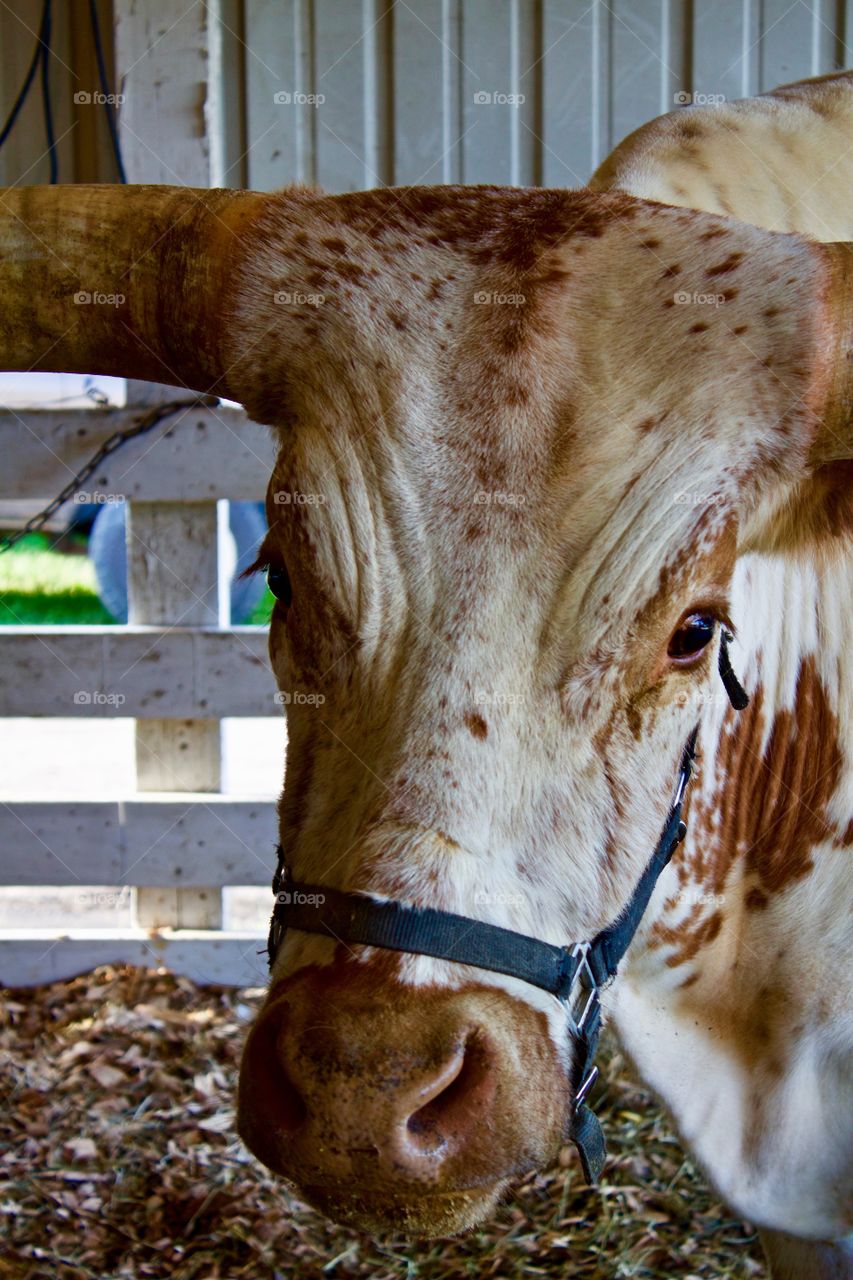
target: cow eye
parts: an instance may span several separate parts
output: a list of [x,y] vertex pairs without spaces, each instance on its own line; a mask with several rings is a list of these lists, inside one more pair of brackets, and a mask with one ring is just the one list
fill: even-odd
[[271,592],[281,604],[288,608],[292,602],[292,587],[288,572],[283,565],[270,565],[267,570],[267,583]]
[[686,617],[672,635],[668,648],[668,657],[678,660],[687,660],[698,657],[713,639],[716,626],[716,618],[711,614],[697,613]]

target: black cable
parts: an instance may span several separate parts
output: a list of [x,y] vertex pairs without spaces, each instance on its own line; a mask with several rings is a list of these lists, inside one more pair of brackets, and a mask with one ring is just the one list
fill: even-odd
[[43,13],[42,32],[41,81],[44,120],[50,165],[50,184],[56,184],[58,180],[58,159],[54,131],[49,79],[49,64],[52,18],[52,0],[45,0]]
[[25,102],[43,56],[43,36],[46,14],[49,4],[49,0],[45,0],[37,43],[24,82],[0,134],[0,148],[4,145],[12,129]]
[[116,165],[121,183],[127,182],[120,145],[117,127],[115,104],[110,102],[110,93],[97,9],[97,0],[89,0],[90,18],[99,76]]

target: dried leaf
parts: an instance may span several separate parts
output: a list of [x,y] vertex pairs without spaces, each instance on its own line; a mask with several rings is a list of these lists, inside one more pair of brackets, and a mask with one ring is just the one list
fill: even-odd
[[126,1082],[126,1076],[124,1072],[103,1062],[92,1063],[88,1068],[89,1073],[104,1089],[112,1089]]

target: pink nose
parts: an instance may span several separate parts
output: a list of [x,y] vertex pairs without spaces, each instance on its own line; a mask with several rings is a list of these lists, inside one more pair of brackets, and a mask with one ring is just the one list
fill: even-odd
[[362,1196],[431,1194],[492,1185],[540,1164],[559,1142],[564,1131],[567,1096],[565,1069],[558,1060],[543,1015],[494,988],[474,987],[457,992],[407,987],[393,980],[369,981],[368,965],[308,969],[280,984],[252,1030],[243,1059],[240,1086],[240,1132],[253,1152],[267,1165],[299,1185],[306,1197],[334,1213],[327,1200],[351,1198],[354,1184]]
[[263,1125],[266,1133],[262,1158],[284,1173],[324,1181],[370,1175],[378,1180],[403,1178],[416,1183],[436,1183],[446,1163],[464,1154],[478,1133],[484,1133],[495,1098],[498,1072],[494,1049],[481,1029],[460,1016],[447,1018],[440,1028],[397,1042],[387,1035],[390,1028],[378,1009],[337,1007],[309,1012],[292,999],[280,1003],[261,1033],[266,1043],[262,1073],[268,1089]]

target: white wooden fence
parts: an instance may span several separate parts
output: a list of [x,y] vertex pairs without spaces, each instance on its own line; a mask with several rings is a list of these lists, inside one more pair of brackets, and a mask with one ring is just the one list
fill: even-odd
[[[334,192],[389,183],[494,182],[580,186],[611,147],[640,123],[694,94],[734,98],[849,64],[853,0],[473,0],[115,0],[113,38],[125,162],[130,181],[275,188],[291,181],[313,181]],[[250,983],[263,977],[258,938],[221,930],[221,886],[268,883],[275,828],[270,798],[220,794],[220,717],[279,714],[260,629],[217,626],[217,498],[256,499],[263,495],[272,455],[269,435],[234,410],[194,410],[119,453],[97,477],[97,490],[129,500],[130,625],[119,628],[0,628],[0,713],[7,716],[134,716],[137,724],[137,790],[120,801],[103,801],[93,777],[91,799],[72,803],[49,799],[0,805],[1,882],[28,885],[133,885],[137,927],[123,931],[49,932],[28,921],[0,936],[0,978],[9,983],[39,982],[109,960],[160,961],[203,980]],[[46,500],[132,409],[175,394],[173,390],[131,382],[127,410],[117,413],[0,413],[0,498]],[[60,5],[57,81],[62,180],[112,180],[103,119],[73,101],[74,73],[92,75],[91,51]],[[5,112],[17,91],[31,47],[32,3],[16,0],[0,11],[0,87]],[[47,167],[37,107],[31,103],[0,159],[1,181],[44,181]],[[110,28],[109,0],[98,0],[105,27]]]

